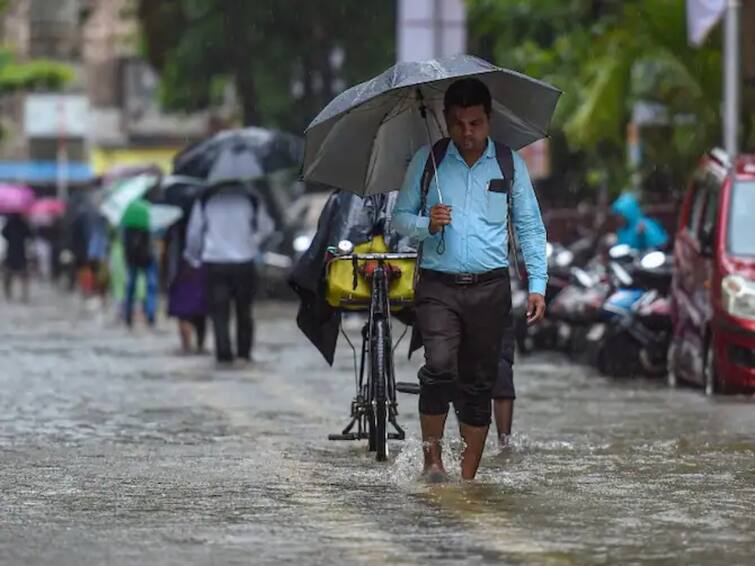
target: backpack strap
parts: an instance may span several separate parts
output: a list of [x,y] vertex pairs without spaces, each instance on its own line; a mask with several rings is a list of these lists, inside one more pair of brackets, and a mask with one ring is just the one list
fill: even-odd
[[433,145],[431,151],[428,155],[420,182],[420,215],[426,215],[427,196],[430,185],[435,176],[435,168],[440,166],[447,152],[450,142],[450,138],[442,138]]
[[[428,154],[420,181],[420,206],[419,215],[422,216],[428,215],[427,206],[427,197],[430,185],[435,176],[435,169],[439,167],[445,156],[451,140],[450,138],[442,138],[432,145],[431,151]],[[422,259],[424,242],[420,242],[418,248],[417,253],[416,266],[414,276],[414,285],[415,289],[419,279],[420,267]]]
[[510,256],[514,263],[515,270],[521,279],[523,279],[523,275],[520,269],[517,256],[518,244],[513,224],[513,190],[515,178],[515,170],[513,158],[513,152],[510,147],[495,141],[496,158],[500,169],[506,181],[507,192],[507,224],[509,251]]

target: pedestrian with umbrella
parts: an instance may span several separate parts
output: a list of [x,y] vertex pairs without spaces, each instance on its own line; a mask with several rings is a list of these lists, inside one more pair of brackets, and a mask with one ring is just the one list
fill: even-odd
[[510,314],[509,253],[518,238],[526,266],[530,289],[528,319],[533,324],[545,315],[544,291],[547,278],[545,252],[546,238],[539,208],[524,161],[513,151],[547,135],[547,127],[561,91],[548,85],[468,55],[438,60],[398,64],[381,75],[341,94],[320,113],[307,130],[303,179],[322,182],[367,195],[402,188],[394,213],[394,228],[420,242],[419,277],[415,291],[415,347],[420,338],[425,348],[425,364],[420,371],[420,419],[424,450],[424,475],[431,481],[446,477],[440,452],[449,403],[453,402],[465,446],[460,471],[464,479],[475,478],[491,419],[491,395],[496,382],[504,332]]
[[[274,231],[273,223],[260,198],[241,183],[226,183],[209,187],[193,206],[187,231],[185,258],[196,270],[204,266],[207,271],[209,295],[209,309],[214,331],[216,360],[221,365],[231,365],[236,357],[243,363],[250,363],[254,334],[252,309],[257,282],[257,273],[255,262],[266,240]],[[231,307],[234,307],[236,322],[236,345],[235,354],[231,346],[230,331]]]
[[150,228],[149,203],[141,198],[130,203],[124,213],[121,223],[123,230],[123,246],[127,269],[127,278],[124,309],[124,320],[129,328],[133,326],[133,306],[137,282],[140,273],[144,275],[146,284],[146,292],[143,304],[143,309],[147,323],[151,328],[155,325],[158,289],[158,274]]
[[13,283],[16,279],[20,280],[22,288],[22,297],[24,302],[29,302],[29,279],[28,260],[26,248],[28,242],[33,236],[31,228],[22,214],[16,212],[9,214],[5,224],[2,229],[2,235],[7,243],[6,253],[4,263],[4,274],[3,283],[6,300],[12,300],[13,292]]
[[[185,259],[195,268],[205,266],[208,279],[209,309],[214,331],[216,360],[221,366],[231,365],[237,358],[243,363],[251,362],[254,333],[252,310],[257,283],[256,261],[275,227],[262,198],[251,186],[251,182],[279,170],[294,167],[301,161],[301,141],[294,136],[260,128],[223,131],[186,149],[174,159],[174,174],[192,176],[204,180],[207,186],[193,206],[187,231]],[[236,349],[232,349],[230,335],[230,319],[232,306],[236,317]]]
[[[161,180],[162,201],[170,205],[180,206],[184,213],[184,217],[167,231],[164,242],[163,269],[168,290],[168,315],[177,318],[182,355],[187,355],[193,352],[203,353],[206,333],[207,303],[207,284],[206,269],[202,266],[194,267],[184,257],[186,246],[186,234],[191,208],[205,187],[204,182],[196,178],[171,175]],[[192,348],[192,337],[196,345]]]
[[64,201],[52,198],[43,198],[35,201],[30,208],[28,215],[29,222],[35,228],[36,234],[35,244],[39,273],[42,279],[49,280],[53,277],[57,242],[60,238],[60,221],[66,211],[66,205]]
[[3,274],[3,286],[6,299],[11,301],[14,279],[20,279],[22,287],[22,295],[24,302],[29,302],[29,280],[27,248],[27,242],[34,236],[25,215],[30,210],[35,197],[31,188],[21,185],[2,185],[0,187],[0,214],[5,214],[7,217],[1,233],[7,243]]

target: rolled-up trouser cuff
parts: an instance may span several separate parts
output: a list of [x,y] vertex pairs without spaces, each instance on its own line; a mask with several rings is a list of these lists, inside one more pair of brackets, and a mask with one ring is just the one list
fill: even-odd
[[449,402],[453,402],[455,413],[459,422],[472,426],[480,427],[489,426],[491,419],[490,391],[486,388],[470,391],[468,388],[462,392],[455,381],[451,376],[444,376],[432,375],[424,366],[418,373],[420,385],[419,410],[421,414],[430,415],[446,415],[449,408]]
[[453,401],[456,391],[456,384],[453,376],[441,376],[431,374],[424,365],[418,372],[418,376],[420,384],[419,409],[421,414],[430,415],[442,415],[447,413],[449,408],[449,402]]
[[516,399],[515,389],[513,381],[513,368],[510,362],[502,357],[499,365],[497,378],[492,390],[492,395],[493,399]]
[[485,427],[490,425],[492,412],[490,398],[490,392],[486,392],[473,395],[465,395],[462,402],[461,398],[455,405],[455,413],[459,422],[470,426],[479,427]]

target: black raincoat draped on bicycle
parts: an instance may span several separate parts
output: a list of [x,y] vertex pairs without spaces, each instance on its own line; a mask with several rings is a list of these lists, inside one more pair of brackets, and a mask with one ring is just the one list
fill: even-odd
[[332,366],[342,313],[326,303],[324,278],[326,265],[325,257],[328,246],[336,246],[340,240],[348,240],[357,245],[370,241],[374,235],[383,234],[390,252],[411,252],[416,250],[414,242],[398,234],[392,227],[392,212],[397,196],[397,192],[375,195],[363,198],[347,191],[336,191],[329,198],[320,216],[317,232],[309,248],[294,267],[288,282],[300,297],[301,303],[297,317],[298,326],[311,342],[317,347],[328,363]]

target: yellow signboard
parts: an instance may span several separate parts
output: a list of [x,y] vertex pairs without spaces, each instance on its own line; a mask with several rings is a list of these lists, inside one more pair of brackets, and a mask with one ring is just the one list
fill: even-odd
[[91,152],[91,167],[95,175],[101,175],[115,167],[125,166],[148,165],[153,164],[158,166],[166,174],[171,173],[173,157],[183,148],[175,147],[126,148],[108,148],[94,147]]

